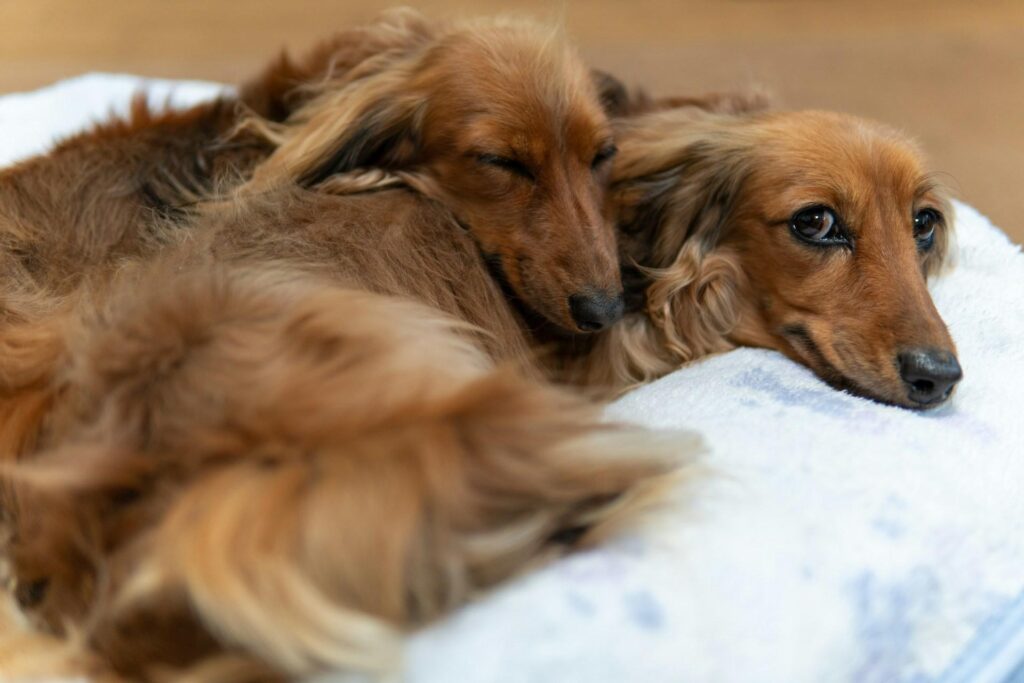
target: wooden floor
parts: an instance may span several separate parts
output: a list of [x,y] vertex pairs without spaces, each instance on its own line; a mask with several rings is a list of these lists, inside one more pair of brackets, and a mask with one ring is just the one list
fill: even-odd
[[[563,21],[593,63],[659,93],[689,93],[756,84],[767,86],[786,106],[840,109],[890,122],[916,136],[959,195],[985,212],[1021,243],[1024,237],[1024,47],[1024,0],[665,0],[595,0],[554,3],[531,0],[513,3],[490,0],[429,0],[412,4],[435,16],[460,16],[509,11]],[[241,3],[206,0],[11,0],[0,3],[0,86],[2,92],[34,88],[90,69],[229,81],[245,77],[282,46],[300,50],[335,28],[371,17],[384,5],[372,0],[247,0]]]

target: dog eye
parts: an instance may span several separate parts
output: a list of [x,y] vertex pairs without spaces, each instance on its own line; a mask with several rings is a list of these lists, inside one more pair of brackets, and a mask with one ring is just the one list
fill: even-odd
[[933,241],[935,228],[942,220],[941,214],[933,209],[923,209],[914,214],[914,236],[917,241],[920,248],[927,249]]
[[478,154],[477,159],[480,163],[491,166],[497,167],[534,182],[535,176],[525,164],[514,159],[492,154]]
[[848,240],[839,229],[839,222],[835,214],[830,208],[818,205],[803,209],[794,214],[790,220],[790,228],[796,236],[805,241],[817,244],[847,244]]
[[596,169],[614,157],[618,153],[618,148],[613,144],[609,144],[598,151],[592,161],[591,168]]

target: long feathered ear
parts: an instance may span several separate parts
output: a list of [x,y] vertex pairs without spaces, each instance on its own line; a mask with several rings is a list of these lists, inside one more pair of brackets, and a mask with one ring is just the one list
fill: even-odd
[[591,74],[601,102],[607,114],[612,118],[632,117],[678,109],[698,110],[708,113],[732,115],[757,114],[771,109],[775,99],[767,90],[758,87],[728,92],[715,92],[692,96],[653,97],[642,89],[629,90],[621,81],[604,71],[593,69]]
[[420,48],[434,38],[439,26],[411,7],[387,9],[371,23],[342,30],[317,45],[300,59],[294,60],[284,51],[256,76],[241,85],[238,98],[252,113],[274,122],[284,122],[301,107],[323,91],[325,85],[346,80],[352,72],[371,60],[379,62],[396,55],[407,54]]
[[288,122],[280,126],[254,125],[259,133],[276,145],[275,151],[256,172],[250,185],[258,188],[293,183],[308,186],[316,185],[334,174],[371,167],[394,171],[406,169],[416,163],[425,102],[424,98],[417,96],[412,85],[414,59],[403,64],[394,65],[335,89],[327,90],[298,111]]
[[624,262],[647,268],[662,269],[676,261],[685,246],[698,247],[699,254],[707,254],[714,250],[728,224],[751,166],[743,136],[744,118],[691,109],[656,113],[627,120],[619,126],[619,150],[611,180],[611,213],[615,216]]
[[350,131],[335,143],[334,150],[319,163],[311,166],[299,179],[300,184],[307,187],[319,184],[333,175],[371,167],[389,170],[399,170],[415,163],[419,146],[419,137],[421,104],[408,98],[383,98],[371,105],[357,120]]
[[737,254],[722,246],[722,237],[727,233],[751,166],[736,130],[744,124],[736,117],[704,114],[682,118],[677,111],[639,118],[623,130],[619,140],[620,156],[613,173],[612,208],[617,220],[622,264],[635,275],[624,279],[639,286],[640,291],[632,293],[641,303],[645,324],[626,329],[631,338],[618,346],[630,359],[616,359],[614,366],[628,369],[633,380],[646,380],[677,364],[732,347],[727,337],[738,321],[737,293],[745,285]]

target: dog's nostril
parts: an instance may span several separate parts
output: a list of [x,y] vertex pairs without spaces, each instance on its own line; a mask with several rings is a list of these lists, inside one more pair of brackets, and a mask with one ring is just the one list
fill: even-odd
[[922,406],[940,403],[950,395],[954,387],[962,377],[962,370],[956,358],[951,352],[937,349],[913,349],[899,354],[898,361],[901,376],[908,388],[908,398],[913,402]]
[[595,332],[605,328],[620,319],[624,311],[624,293],[620,291],[613,295],[603,292],[593,292],[585,294],[574,294],[569,297],[569,306],[572,317],[579,330],[586,332]]
[[934,392],[935,385],[933,382],[926,380],[916,380],[911,382],[911,386],[914,391],[922,394],[926,394]]

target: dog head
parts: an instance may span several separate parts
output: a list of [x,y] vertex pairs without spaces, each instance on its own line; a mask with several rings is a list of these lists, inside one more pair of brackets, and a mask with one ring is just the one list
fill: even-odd
[[955,346],[928,293],[926,281],[946,260],[952,229],[952,209],[933,177],[925,171],[918,150],[899,134],[882,126],[841,114],[810,112],[725,116],[681,109],[639,117],[623,124],[622,154],[612,179],[625,259],[650,269],[651,282],[646,291],[648,312],[682,360],[736,344],[773,348],[808,366],[829,383],[881,401],[912,408],[932,407],[946,401],[961,376]]
[[419,191],[443,203],[475,238],[481,252],[515,298],[556,325],[573,332],[599,330],[621,317],[623,304],[614,233],[601,214],[607,171],[615,151],[611,129],[590,72],[558,35],[529,24],[499,21],[439,29],[403,53],[375,57],[348,75],[347,85],[329,90],[299,111],[285,130],[282,142],[260,173],[266,175],[282,171],[307,186],[315,186],[336,173],[374,166],[398,174]]

